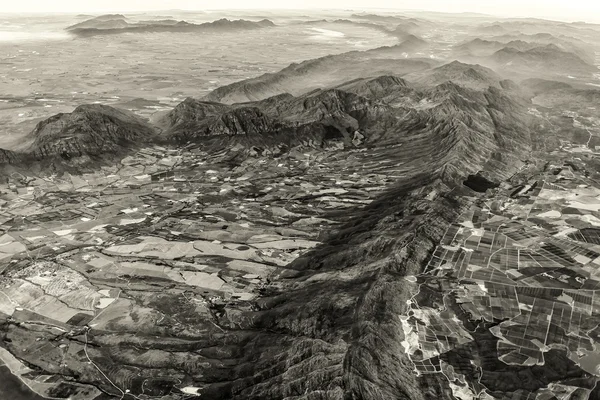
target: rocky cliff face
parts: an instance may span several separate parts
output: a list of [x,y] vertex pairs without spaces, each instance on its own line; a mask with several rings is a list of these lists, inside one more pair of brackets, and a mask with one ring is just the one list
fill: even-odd
[[180,140],[187,140],[204,136],[221,135],[248,135],[272,132],[278,129],[277,121],[271,119],[255,107],[243,107],[235,108],[222,104],[199,101],[189,98],[177,106],[157,123],[165,129],[165,135]]
[[515,70],[526,70],[530,71],[535,70],[545,74],[551,73],[562,74],[566,71],[585,73],[592,73],[597,72],[597,68],[574,53],[562,49],[556,45],[552,44],[544,46],[536,47],[522,51],[518,49],[507,47],[497,51],[489,59],[500,67],[509,67]]
[[327,146],[327,142],[343,140],[345,134],[322,118],[296,118],[287,121],[279,111],[288,110],[291,103],[286,102],[292,97],[283,96],[260,103],[236,106],[205,102],[192,99],[187,99],[158,122],[164,130],[162,137],[167,142],[175,141],[180,143],[197,142],[206,139],[219,139],[223,147],[234,146],[238,139],[227,145],[227,140],[234,139],[236,136],[246,141],[246,147],[258,146],[263,149],[273,149],[281,146],[290,147],[302,145],[308,145],[320,147]]
[[33,142],[27,152],[38,158],[57,156],[68,158],[83,155],[93,155],[116,150],[136,144],[152,141],[157,132],[155,128],[133,114],[104,105],[83,105],[76,108],[72,113],[56,115],[39,123],[31,134]]

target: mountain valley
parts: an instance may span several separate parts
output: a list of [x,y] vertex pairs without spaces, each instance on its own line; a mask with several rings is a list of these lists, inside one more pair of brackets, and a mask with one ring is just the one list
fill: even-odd
[[[219,17],[207,22],[194,15],[113,15],[72,18],[63,30],[111,30],[111,34],[74,34],[65,45],[104,43],[115,47],[165,39],[187,41],[200,34],[217,41],[215,32],[173,30],[171,21],[224,25],[223,47],[230,38],[317,29],[324,44],[315,44],[317,56],[258,68],[249,76],[214,87],[203,76],[181,71],[181,94],[158,100],[176,87],[167,83],[139,97],[134,84],[119,88],[119,76],[106,92],[75,96],[51,107],[36,106],[20,80],[12,80],[13,96],[0,106],[3,125],[15,130],[0,148],[0,363],[31,390],[31,395],[51,399],[99,400],[266,399],[443,399],[592,400],[600,397],[599,308],[596,293],[600,284],[600,123],[595,52],[600,50],[600,25],[429,13],[362,13],[341,11],[314,15],[240,12],[226,19],[262,25],[232,28]],[[343,29],[350,38],[369,30],[372,47],[352,49],[331,29]],[[101,86],[73,74],[73,87]]]

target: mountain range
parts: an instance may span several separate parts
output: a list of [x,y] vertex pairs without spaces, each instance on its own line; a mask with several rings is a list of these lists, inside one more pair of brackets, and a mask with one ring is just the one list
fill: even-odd
[[78,36],[89,36],[128,33],[163,32],[188,32],[231,31],[268,28],[276,25],[268,19],[258,21],[221,19],[216,21],[197,24],[169,19],[163,20],[154,20],[134,22],[129,22],[125,16],[118,14],[109,14],[93,18],[68,27],[67,31]]
[[[212,399],[375,400],[487,399],[596,400],[600,387],[586,357],[600,335],[593,317],[596,254],[595,229],[599,164],[594,158],[600,90],[593,88],[596,70],[588,48],[565,35],[592,27],[532,20],[501,23],[486,15],[433,16],[431,21],[394,14],[379,15],[362,13],[335,20],[294,18],[287,27],[333,26],[372,31],[391,45],[361,51],[355,50],[295,63],[208,91],[198,85],[160,101],[124,97],[108,105],[86,103],[38,122],[16,151],[0,149],[0,170],[7,180],[0,209],[17,215],[3,220],[6,231],[0,240],[2,291],[20,282],[0,308],[0,344],[33,369],[27,376],[41,381],[48,373],[64,381],[52,398],[78,397],[70,382],[100,393],[100,398],[180,400],[195,397]],[[113,13],[68,27],[75,35],[162,32],[268,29],[272,21],[223,20],[195,25],[173,19],[135,22]],[[15,299],[46,310],[87,306],[58,322],[14,304]],[[356,39],[350,34],[333,38],[326,46],[344,46]],[[530,32],[556,25],[556,36]],[[62,282],[57,271],[71,271]],[[119,107],[145,110],[139,114]]]
[[[484,67],[454,62],[422,73],[407,74],[409,81],[393,75],[354,79],[326,89],[318,89],[295,95],[286,92],[283,79],[270,79],[277,82],[277,89],[268,89],[275,96],[265,97],[265,85],[256,85],[253,80],[243,83],[244,98],[264,98],[260,100],[231,104],[188,98],[171,111],[157,115],[150,123],[128,112],[102,105],[86,105],[78,107],[70,114],[59,114],[39,123],[30,136],[32,143],[23,153],[5,153],[6,161],[14,163],[19,159],[47,159],[68,160],[78,157],[90,157],[153,143],[201,144],[207,140],[217,140],[224,149],[242,140],[248,149],[288,149],[307,146],[320,149],[397,144],[407,139],[406,134],[415,136],[439,161],[436,168],[444,179],[458,180],[483,168],[493,154],[504,148],[524,149],[531,145],[528,132],[529,120],[525,104],[513,85]],[[283,71],[293,83],[297,73],[305,74],[301,65],[294,65]],[[227,89],[229,99],[233,90],[238,90],[239,84]],[[466,151],[471,155],[469,159],[463,158]]]

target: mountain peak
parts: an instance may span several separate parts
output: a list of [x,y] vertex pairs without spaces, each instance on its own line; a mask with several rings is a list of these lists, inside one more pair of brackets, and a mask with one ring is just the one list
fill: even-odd
[[451,81],[456,84],[474,89],[486,89],[491,86],[497,87],[501,87],[502,78],[492,70],[478,64],[468,64],[456,60],[436,68],[419,73],[413,74],[406,76],[407,80],[411,81],[411,79],[418,83],[429,87],[441,84],[447,81]]
[[126,145],[138,143],[150,140],[155,136],[156,130],[146,122],[132,113],[109,106],[98,104],[79,105],[72,113],[66,113],[58,114],[38,123],[30,135],[34,139],[29,151],[40,157],[58,155],[69,157],[76,155],[95,154],[110,150],[117,150]]

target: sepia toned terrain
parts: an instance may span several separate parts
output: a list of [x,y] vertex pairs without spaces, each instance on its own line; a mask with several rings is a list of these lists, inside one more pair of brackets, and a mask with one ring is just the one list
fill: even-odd
[[8,376],[4,389],[14,399],[356,399],[438,399],[591,400],[599,398],[600,362],[600,155],[600,25],[528,19],[503,19],[479,14],[249,11],[221,13],[1,16],[0,123],[0,373]]

